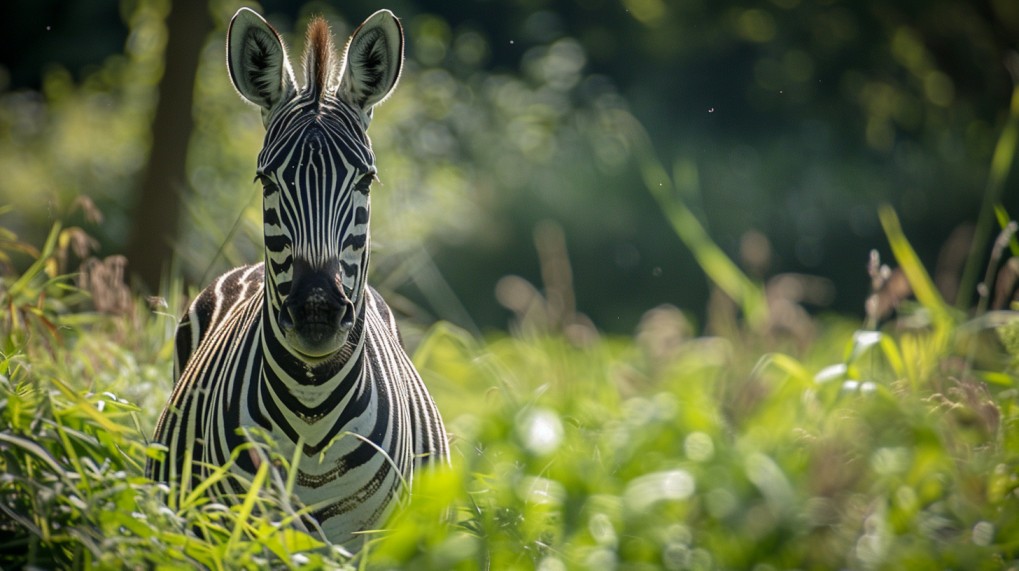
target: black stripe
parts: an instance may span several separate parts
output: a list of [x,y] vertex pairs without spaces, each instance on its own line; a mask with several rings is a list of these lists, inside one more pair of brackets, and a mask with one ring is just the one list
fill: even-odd
[[290,241],[286,236],[280,235],[276,235],[272,236],[265,236],[265,245],[268,250],[272,252],[282,252],[290,245]]
[[[241,392],[245,385],[245,381],[242,376],[247,368],[248,358],[253,355],[253,371],[259,371],[261,363],[256,346],[259,342],[254,334],[248,334],[239,353],[240,357],[237,361],[238,369],[228,385],[231,389],[228,402],[223,415],[224,438],[230,454],[238,447],[245,443],[245,439],[236,428],[231,430],[230,427],[241,427],[241,407],[245,400]],[[249,455],[243,453],[239,455],[237,463],[240,468],[250,473],[255,473],[255,467]],[[249,391],[249,396],[255,391]],[[250,330],[255,332],[255,327]]]
[[360,249],[364,248],[366,242],[367,234],[348,234],[345,238],[342,244],[342,249],[352,248],[355,249]]

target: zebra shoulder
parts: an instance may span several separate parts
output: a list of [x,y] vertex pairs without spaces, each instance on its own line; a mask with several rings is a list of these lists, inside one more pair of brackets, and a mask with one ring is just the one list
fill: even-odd
[[263,287],[264,268],[262,263],[235,268],[220,276],[196,296],[178,324],[175,339],[174,381],[178,380],[181,372],[191,356],[209,332],[218,327],[224,317],[230,313],[234,307],[256,295],[260,295]]

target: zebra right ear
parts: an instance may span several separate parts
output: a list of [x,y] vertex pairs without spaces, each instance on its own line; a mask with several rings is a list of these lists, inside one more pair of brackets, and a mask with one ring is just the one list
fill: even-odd
[[365,114],[365,119],[370,120],[373,107],[385,99],[393,90],[399,78],[404,58],[403,50],[404,42],[402,26],[397,18],[388,10],[383,9],[374,13],[355,30],[348,42],[337,95]]
[[232,18],[227,35],[227,62],[230,78],[236,90],[247,100],[261,107],[263,123],[267,125],[270,114],[277,104],[288,99],[296,91],[294,75],[282,39],[273,27],[255,12],[247,8],[240,8]]

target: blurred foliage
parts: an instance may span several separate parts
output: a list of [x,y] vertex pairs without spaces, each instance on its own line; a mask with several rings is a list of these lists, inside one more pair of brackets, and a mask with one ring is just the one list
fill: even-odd
[[[748,236],[766,236],[770,253],[760,268],[767,275],[790,271],[818,273],[832,280],[825,304],[856,312],[867,288],[857,271],[881,236],[875,208],[884,200],[898,208],[921,256],[932,269],[951,228],[976,217],[994,143],[1007,115],[1012,82],[1005,64],[1019,21],[1011,2],[809,2],[777,0],[750,7],[732,3],[585,0],[449,3],[393,1],[406,26],[409,59],[400,89],[380,108],[371,130],[383,184],[376,195],[376,278],[385,290],[399,288],[422,311],[470,328],[502,326],[508,313],[493,302],[494,285],[508,272],[535,281],[540,271],[530,244],[534,227],[547,218],[563,227],[571,253],[579,302],[602,328],[628,330],[649,302],[675,302],[700,318],[708,284],[643,185],[624,124],[635,118],[646,127],[657,151],[696,170],[699,183],[682,191],[690,213],[734,260]],[[0,199],[16,207],[20,234],[39,238],[55,219],[64,219],[78,196],[90,197],[106,216],[104,224],[90,228],[108,253],[123,251],[136,192],[152,135],[148,132],[161,65],[168,0],[124,1],[119,5],[128,34],[122,51],[84,65],[58,57],[38,70],[40,91],[0,90]],[[181,189],[187,214],[177,242],[178,264],[189,282],[202,284],[224,268],[259,257],[260,222],[256,188],[248,184],[262,135],[257,113],[239,101],[228,83],[221,52],[226,22],[242,1],[214,0],[209,6],[218,27],[206,40],[194,97],[196,126],[189,154],[189,189]],[[304,23],[313,13],[325,13],[342,39],[374,4],[352,1],[341,10],[321,1],[300,6],[267,0],[264,9],[299,54]],[[19,71],[32,64],[27,52],[59,53],[60,34],[27,37],[3,67]],[[1015,193],[1004,191],[1001,200],[1015,212]],[[72,41],[66,17],[53,20]]]
[[[640,0],[626,3],[590,0],[571,2],[519,2],[497,8],[470,3],[449,16],[454,23],[485,21],[492,40],[494,65],[511,63],[514,45],[532,46],[559,36],[576,37],[587,54],[587,70],[610,77],[662,156],[694,166],[700,185],[685,198],[693,213],[733,258],[750,229],[764,234],[773,246],[767,272],[812,272],[831,278],[836,290],[830,302],[842,310],[857,310],[867,287],[857,274],[868,250],[881,240],[876,205],[889,201],[900,211],[920,253],[935,273],[952,272],[935,261],[952,228],[975,218],[994,142],[1006,119],[1013,82],[1005,65],[1019,29],[1019,18],[1010,2],[801,2],[796,0],[755,3]],[[540,205],[566,229],[578,275],[578,296],[592,300],[590,312],[603,327],[632,320],[608,292],[635,291],[649,299],[703,299],[699,277],[687,255],[675,253],[670,231],[654,213],[656,204],[633,192],[635,173],[629,168],[621,180],[606,176],[598,182],[626,199],[624,204],[606,203],[600,194],[577,195],[569,212],[550,208],[539,187],[520,202]],[[537,215],[522,208],[514,213],[524,227]],[[450,263],[472,255],[473,244],[450,255]],[[1002,198],[1015,210],[1014,181]],[[589,203],[606,209],[577,210]]]
[[22,234],[40,236],[54,220],[66,220],[81,196],[93,200],[106,215],[104,224],[90,227],[104,244],[118,244],[125,240],[132,203],[131,198],[138,174],[146,162],[154,89],[159,77],[164,39],[161,28],[166,6],[142,4],[134,10],[125,9],[123,15],[132,30],[122,53],[108,57],[101,67],[94,69],[80,82],[75,82],[70,71],[55,63],[45,67],[40,91],[16,91],[3,93],[0,97],[0,165],[8,174],[0,184],[0,196],[15,209],[20,219],[9,223]]

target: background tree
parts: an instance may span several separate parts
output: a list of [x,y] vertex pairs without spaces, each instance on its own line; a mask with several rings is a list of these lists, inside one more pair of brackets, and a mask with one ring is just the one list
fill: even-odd
[[167,37],[164,60],[165,66],[158,92],[158,100],[152,124],[152,144],[146,169],[138,193],[126,254],[133,272],[151,291],[156,291],[173,255],[180,225],[181,203],[193,196],[189,187],[186,162],[193,125],[192,97],[202,44],[195,39],[206,37],[213,26],[207,7],[200,2],[175,2],[166,18]]

